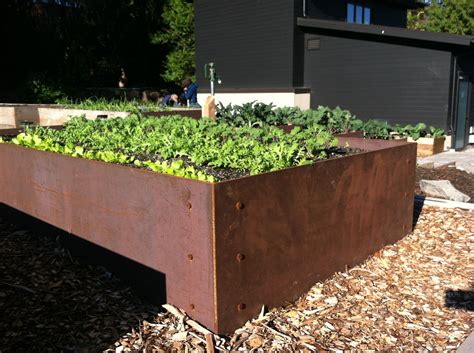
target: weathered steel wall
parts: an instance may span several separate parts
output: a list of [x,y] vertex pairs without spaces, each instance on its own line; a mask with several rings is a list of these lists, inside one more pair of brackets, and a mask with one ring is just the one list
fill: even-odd
[[212,215],[211,184],[184,179],[137,169],[24,148],[0,143],[0,202],[8,205],[71,233],[161,272],[166,276],[166,289],[168,301],[183,308],[209,328],[214,326],[214,302],[212,236]]
[[162,116],[179,115],[185,117],[190,117],[194,119],[200,119],[202,116],[202,110],[200,109],[180,109],[176,110],[173,110],[156,112],[152,112],[144,113],[145,116],[164,117]]
[[242,325],[261,310],[262,304],[272,308],[295,300],[318,281],[326,279],[334,273],[363,262],[369,255],[386,245],[395,242],[411,231],[414,192],[416,144],[406,144],[376,151],[378,141],[357,143],[353,142],[352,147],[365,147],[374,151],[317,163],[307,167],[299,167],[217,184],[215,188],[216,225],[216,277],[218,332],[229,332]]
[[0,143],[0,202],[163,273],[166,277],[167,301],[184,309],[194,318],[216,332],[229,333],[257,314],[263,305],[274,307],[296,299],[317,281],[363,261],[371,254],[385,245],[397,241],[411,230],[416,156],[416,145],[393,141],[366,140],[350,137],[340,137],[340,142],[369,152],[320,162],[310,166],[298,167],[214,184],[195,181],[127,167],[82,159]]

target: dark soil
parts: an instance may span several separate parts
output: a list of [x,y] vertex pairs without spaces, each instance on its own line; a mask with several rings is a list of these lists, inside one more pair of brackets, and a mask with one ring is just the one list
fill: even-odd
[[[201,171],[207,175],[213,176],[218,181],[225,181],[239,178],[250,175],[250,171],[242,171],[230,168],[219,168],[207,165],[197,165],[191,161],[188,157],[185,156],[177,158],[165,159],[158,155],[150,154],[136,154],[134,157],[141,161],[145,161],[149,160],[154,161],[165,161],[170,162],[178,160],[182,160],[185,167],[192,166],[198,171]],[[317,162],[322,160],[338,158],[350,155],[358,154],[365,151],[358,149],[335,147],[334,148],[330,148],[324,151],[328,156],[325,158],[314,158],[312,162]],[[134,164],[128,164],[132,167],[136,167]]]
[[418,167],[416,173],[416,180],[415,193],[417,194],[426,196],[421,190],[419,186],[419,182],[423,179],[428,180],[449,180],[456,189],[467,195],[471,198],[469,202],[474,204],[474,175],[457,169],[453,166],[444,166],[446,167],[434,168],[426,168]]

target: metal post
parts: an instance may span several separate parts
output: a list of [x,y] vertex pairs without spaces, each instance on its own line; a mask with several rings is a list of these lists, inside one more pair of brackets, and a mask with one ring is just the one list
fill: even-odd
[[216,69],[213,62],[210,62],[204,66],[205,76],[205,77],[209,79],[210,83],[211,91],[211,95],[214,96],[215,94],[215,83],[216,79],[219,84],[221,83],[220,77],[219,79],[216,74]]

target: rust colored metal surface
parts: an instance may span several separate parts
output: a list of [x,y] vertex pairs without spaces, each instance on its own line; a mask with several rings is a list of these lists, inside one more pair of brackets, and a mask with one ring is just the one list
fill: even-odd
[[6,129],[0,129],[0,136],[15,136],[23,131],[23,128],[10,128]]
[[396,146],[404,145],[408,144],[407,143],[406,139],[395,139],[391,140],[373,139],[366,139],[343,134],[344,135],[337,135],[338,145],[341,147],[349,146],[351,148],[357,148],[368,151],[383,149]]
[[173,110],[156,112],[152,112],[144,113],[145,116],[150,116],[159,117],[173,115],[180,115],[184,117],[188,117],[199,120],[202,116],[202,110],[200,109],[176,109],[178,110]]
[[[24,129],[22,128],[11,128],[9,129],[0,129],[0,136],[15,136],[24,131]],[[52,126],[46,126],[50,129],[57,130],[63,129],[65,127],[62,125],[50,125]]]
[[352,137],[363,138],[363,131],[351,131],[347,132],[341,133],[334,135],[338,138],[343,137]]
[[295,300],[318,281],[326,279],[334,273],[362,262],[370,255],[384,246],[395,242],[411,231],[415,177],[416,145],[381,144],[390,148],[378,149],[380,141],[357,139],[360,141],[351,140],[355,147],[372,151],[342,158],[318,162],[311,166],[299,167],[215,184],[216,231],[216,285],[218,332],[231,332],[259,313],[263,304],[271,308]]
[[356,265],[387,244],[397,241],[411,231],[416,157],[416,144],[345,137],[340,137],[340,144],[362,149],[367,152],[299,167],[213,184],[184,179],[143,170],[34,150],[7,144],[0,144],[0,202],[10,206],[165,274],[166,278],[167,301],[186,310],[192,317],[216,332],[228,334],[257,314],[263,305],[274,307],[296,299],[318,281],[327,278],[335,272]]
[[203,183],[137,169],[29,149],[12,145],[0,144],[0,202],[14,208],[163,273],[166,277],[166,290],[168,301],[184,309],[205,325],[212,328],[214,324],[214,310],[212,199],[212,184]]

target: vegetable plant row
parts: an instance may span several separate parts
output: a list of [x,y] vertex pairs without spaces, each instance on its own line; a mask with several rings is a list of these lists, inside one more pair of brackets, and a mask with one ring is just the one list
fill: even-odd
[[107,111],[136,113],[143,112],[155,112],[167,110],[166,108],[161,107],[158,103],[152,102],[146,102],[134,100],[108,99],[100,98],[91,98],[79,101],[75,101],[67,98],[58,100],[55,102],[65,108],[75,109]]
[[314,110],[302,110],[297,107],[289,107],[277,108],[273,105],[256,102],[251,102],[241,105],[230,105],[226,106],[219,104],[217,111],[217,115],[218,119],[222,120],[233,126],[242,126],[261,127],[267,125],[296,125],[304,128],[309,125],[318,124],[324,126],[332,133],[339,133],[351,131],[362,131],[367,138],[388,139],[394,136],[403,137],[410,137],[416,140],[422,137],[441,137],[445,134],[442,129],[431,127],[427,128],[426,124],[420,122],[414,126],[410,125],[403,126],[399,125],[392,126],[385,122],[373,119],[369,120],[365,122],[359,119],[348,110],[344,110],[339,107],[333,109],[321,106]]
[[51,129],[44,127],[28,128],[22,133],[11,139],[0,137],[0,143],[10,143],[45,151],[50,151],[78,157],[128,165],[183,177],[211,182],[229,179],[239,176],[277,170],[293,166],[310,164],[317,160],[327,158],[333,153],[347,153],[336,148],[337,140],[326,129],[316,124],[310,125],[305,129],[295,128],[289,135],[278,128],[266,125],[261,128],[237,127],[221,122],[216,122],[206,118],[198,120],[176,116],[163,117],[159,119],[134,114],[124,119],[111,119],[87,120],[82,117],[73,118],[60,130]]

